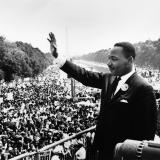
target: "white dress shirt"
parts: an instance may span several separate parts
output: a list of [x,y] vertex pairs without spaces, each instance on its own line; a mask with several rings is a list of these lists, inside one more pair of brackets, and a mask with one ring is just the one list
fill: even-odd
[[53,64],[57,66],[59,68],[61,68],[65,63],[67,59],[66,58],[61,56],[62,57],[59,56],[58,58],[54,58]]
[[135,67],[133,66],[132,70],[128,73],[125,75],[121,76],[121,80],[119,81],[116,89],[114,93],[114,95],[118,92],[122,85],[126,83],[125,82],[131,77],[131,75],[135,73]]

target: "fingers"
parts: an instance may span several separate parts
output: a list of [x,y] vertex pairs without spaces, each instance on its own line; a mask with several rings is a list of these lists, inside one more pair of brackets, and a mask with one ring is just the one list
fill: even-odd
[[51,41],[48,37],[47,39],[51,44]]
[[51,32],[49,33],[50,41],[55,42],[56,42],[56,40],[54,34]]
[[51,31],[49,34],[50,39],[52,40],[52,37],[53,33]]
[[46,39],[51,43],[52,41],[52,32],[49,33],[49,38]]

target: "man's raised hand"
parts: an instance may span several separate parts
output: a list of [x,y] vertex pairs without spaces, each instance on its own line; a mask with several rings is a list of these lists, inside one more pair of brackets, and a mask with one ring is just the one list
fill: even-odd
[[49,38],[46,39],[50,42],[50,49],[51,53],[55,59],[56,58],[58,57],[57,48],[56,40],[54,35],[51,31],[49,34]]

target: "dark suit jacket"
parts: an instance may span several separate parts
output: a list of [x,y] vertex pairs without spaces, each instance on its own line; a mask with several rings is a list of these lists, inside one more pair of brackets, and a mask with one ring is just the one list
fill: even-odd
[[[112,99],[111,94],[112,83],[115,77],[110,74],[106,74],[93,72],[88,71],[68,61],[64,65],[61,69],[75,79],[87,86],[94,87],[101,89],[101,105],[99,117],[97,125],[94,143],[95,147],[100,150],[105,152],[105,154],[109,155],[113,155],[113,151],[115,146],[118,142],[122,142],[127,139],[140,140],[153,140],[155,135],[156,127],[156,104],[154,92],[152,87],[147,83],[139,76],[135,72],[126,82],[129,87],[127,91],[123,91],[120,89]],[[128,103],[121,102],[123,100],[127,101]]]

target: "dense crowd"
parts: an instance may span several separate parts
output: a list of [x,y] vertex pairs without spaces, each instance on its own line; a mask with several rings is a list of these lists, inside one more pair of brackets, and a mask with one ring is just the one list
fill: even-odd
[[[89,89],[79,84],[76,89],[76,95],[77,99],[72,100],[70,93],[70,81],[63,77],[60,72],[54,70],[54,68],[50,68],[42,74],[35,78],[14,81],[8,84],[1,82],[0,113],[0,149],[1,155],[8,155],[8,159],[23,153],[34,151],[54,142],[74,134],[95,125],[95,124],[99,109],[98,103],[100,96],[98,90]],[[73,143],[76,145],[84,145],[84,143]]]
[[[76,85],[76,99],[71,98],[71,89],[70,84],[71,82],[62,72],[58,71],[52,66],[40,75],[38,77],[32,78],[19,79],[7,84],[5,82],[1,82],[0,95],[0,154],[3,160],[7,155],[9,158],[28,152],[35,151],[49,144],[51,144],[63,138],[65,138],[75,134],[83,130],[95,125],[99,110],[100,91],[96,89],[86,87],[77,82]],[[92,141],[94,133],[88,133],[86,136],[91,140],[89,141],[82,136],[78,138],[63,144],[63,146],[58,146],[51,151],[54,153],[53,160],[56,156],[60,157],[65,155],[69,159],[73,158],[74,155],[83,157],[85,152],[85,146]],[[145,70],[139,70],[140,74],[150,82],[151,81],[156,85],[160,78],[159,74]],[[159,94],[159,88],[156,91],[158,98]]]

